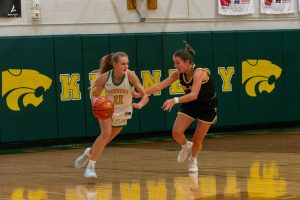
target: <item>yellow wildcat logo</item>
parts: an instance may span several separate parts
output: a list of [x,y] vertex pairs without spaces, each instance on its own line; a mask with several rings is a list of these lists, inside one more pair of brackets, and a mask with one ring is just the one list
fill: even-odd
[[267,60],[247,60],[242,62],[242,84],[246,85],[245,86],[245,89],[247,94],[252,97],[256,97],[257,93],[261,93],[264,91],[268,93],[271,93],[275,88],[275,82],[280,76],[282,72],[282,69],[278,66]]
[[44,92],[50,88],[52,81],[49,77],[39,73],[38,71],[27,69],[11,69],[2,72],[2,97],[6,96],[6,100],[8,108],[14,111],[20,111],[20,103],[25,107],[30,104],[36,107],[43,101],[43,96]]

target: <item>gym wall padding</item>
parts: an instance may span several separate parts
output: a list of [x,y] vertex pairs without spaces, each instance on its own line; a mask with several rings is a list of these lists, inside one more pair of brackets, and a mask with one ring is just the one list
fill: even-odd
[[[218,120],[218,126],[234,126],[240,124],[240,107],[239,94],[240,82],[241,82],[239,74],[241,73],[238,67],[237,57],[236,34],[235,32],[214,32],[213,35],[213,61],[215,69],[214,71],[215,77],[215,88],[218,95],[218,111],[219,115]],[[231,85],[223,85],[223,79],[219,78],[218,71],[219,66],[227,70],[231,67],[235,68],[231,80]]]
[[[55,71],[54,58],[53,37],[44,36],[42,37],[0,37],[0,62],[2,78],[2,90],[9,88],[9,92],[2,98],[1,119],[2,123],[1,128],[1,142],[26,141],[48,139],[58,139],[58,133],[56,98]],[[39,100],[31,98],[34,95],[40,99],[43,98],[43,102],[39,106],[35,107],[30,104],[24,108],[24,103],[31,99],[36,103]],[[15,106],[11,109],[18,109],[20,106],[20,111],[11,110],[6,103],[11,103]],[[13,78],[13,82],[4,82],[3,78]],[[42,87],[47,87],[50,83],[50,88],[44,92]],[[37,70],[40,74],[35,73]],[[47,81],[52,80],[51,83]],[[31,76],[33,74],[34,78]]]
[[283,43],[284,57],[285,81],[286,85],[285,86],[285,95],[286,99],[285,106],[286,104],[287,121],[295,121],[299,120],[300,112],[300,108],[299,104],[300,100],[299,73],[300,73],[299,60],[300,35],[300,30],[291,30],[289,31],[283,31]]
[[[137,53],[138,69],[138,74],[140,77],[141,71],[146,70],[151,72],[154,70],[162,70],[163,74],[163,56],[162,51],[163,47],[162,46],[162,34],[158,33],[154,33],[150,34],[136,34],[136,40],[138,49]],[[159,96],[155,96],[151,95],[149,98],[150,101],[148,105],[143,108],[140,112],[140,132],[145,132],[166,131],[166,116],[165,118],[166,113],[160,109],[159,109],[162,105],[164,101],[164,95]]]
[[[218,101],[218,124],[213,126],[216,128],[273,123],[300,121],[300,108],[297,103],[300,99],[300,90],[298,86],[298,75],[300,71],[298,64],[298,59],[300,43],[300,30],[274,30],[272,31],[235,31],[201,32],[155,33],[87,35],[42,36],[18,37],[0,37],[0,54],[2,105],[0,113],[0,143],[34,141],[97,136],[100,132],[98,123],[92,114],[89,90],[91,73],[98,68],[100,58],[110,52],[123,51],[129,55],[129,67],[137,74],[145,88],[142,72],[152,73],[159,70],[161,81],[169,75],[169,71],[175,69],[172,57],[173,53],[182,47],[182,40],[187,40],[197,52],[194,60],[197,65],[209,68],[214,80]],[[121,134],[160,132],[170,132],[179,107],[177,104],[170,113],[160,110],[164,100],[181,95],[171,93],[168,87],[159,96],[151,95],[149,103],[141,110],[134,110],[133,117]],[[62,87],[60,75],[79,74],[77,83],[81,94],[81,99],[61,100]],[[230,88],[223,88],[224,81],[218,72],[222,68],[224,74],[230,67],[234,72],[230,80]],[[196,128],[194,123],[191,129]]]
[[[80,83],[84,83],[83,69],[82,56],[82,49],[81,36],[54,36],[55,62],[55,70],[56,74],[57,96],[58,132],[60,138],[83,137],[85,136],[86,129],[85,122],[85,103],[84,99],[86,90],[84,90],[84,85]],[[72,90],[68,92],[67,88],[64,89],[64,93],[70,93],[65,97],[61,97],[63,87],[66,83],[62,84],[60,76],[68,75],[69,79],[73,76],[79,75],[78,81],[73,83],[69,81],[72,87],[76,87],[76,84],[79,88],[79,95],[74,93],[78,93],[77,90]]]
[[[276,82],[276,88],[271,93],[263,92],[255,97],[249,97],[245,91],[245,87],[240,87],[239,93],[240,101],[240,114],[241,124],[253,124],[260,123],[281,122],[286,120],[285,88],[285,81],[284,72],[286,68],[283,62],[283,48],[282,31],[268,31],[246,32],[247,31],[237,33],[238,65],[238,69],[242,68],[241,63],[246,60],[251,59],[257,60],[260,59],[272,61],[273,64],[279,66],[283,69],[283,73]],[[259,66],[259,63],[252,63],[252,68],[261,67],[261,71],[266,67],[271,73],[273,69],[269,66]],[[237,76],[242,76],[242,73]]]
[[86,120],[85,122],[87,127],[86,130],[86,135],[89,136],[95,136],[99,135],[100,131],[99,128],[98,121],[93,117],[91,107],[91,102],[89,90],[90,84],[89,78],[89,74],[93,71],[98,69],[99,65],[100,58],[109,53],[109,36],[107,35],[84,35],[86,36],[82,36],[82,46],[83,64],[84,68],[83,71],[85,79],[84,85],[85,93],[85,100],[86,116]]

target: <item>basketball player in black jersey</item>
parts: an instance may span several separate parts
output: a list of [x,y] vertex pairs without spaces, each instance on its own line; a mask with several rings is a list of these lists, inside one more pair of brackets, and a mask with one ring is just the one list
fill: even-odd
[[[181,105],[177,117],[173,126],[172,135],[175,140],[182,146],[182,150],[179,153],[177,161],[181,163],[188,159],[189,166],[188,171],[192,173],[194,172],[198,172],[197,157],[202,148],[202,143],[211,125],[216,122],[217,116],[216,109],[217,111],[217,101],[213,81],[208,71],[200,67],[196,66],[193,62],[193,58],[195,52],[190,45],[185,42],[185,47],[177,51],[173,54],[173,60],[177,70],[167,78],[161,82],[153,86],[146,90],[146,94],[151,94],[164,89],[170,85],[175,81],[179,79],[185,93],[183,96],[173,98],[165,101],[162,107],[165,111],[170,111],[175,104],[180,103]],[[188,141],[187,140],[184,133],[195,119],[197,122],[197,126],[195,130],[192,142]]]

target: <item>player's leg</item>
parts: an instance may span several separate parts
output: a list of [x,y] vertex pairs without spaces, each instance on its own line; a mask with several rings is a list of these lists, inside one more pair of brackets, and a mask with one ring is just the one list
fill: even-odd
[[101,133],[100,134],[96,139],[92,147],[90,147],[86,148],[83,154],[76,159],[74,166],[76,168],[81,168],[87,165],[89,160],[92,159],[90,160],[96,161],[102,152],[105,146],[109,140],[112,133],[112,131],[110,119],[106,119],[108,120],[98,120],[100,128]]
[[112,132],[110,137],[108,141],[108,143],[114,139],[121,131],[127,124],[127,119],[120,119],[112,118]]
[[112,127],[112,133],[110,138],[107,144],[109,143],[122,131],[123,127]]
[[193,139],[192,156],[197,157],[202,148],[202,144],[205,137],[211,125],[211,123],[204,122],[199,120],[197,120],[197,126],[194,133]]
[[202,148],[202,144],[205,137],[211,125],[211,123],[204,122],[199,120],[197,120],[197,125],[196,129],[194,133],[192,150],[191,155],[189,158],[189,167],[188,171],[191,173],[198,172],[198,168],[197,157]]
[[186,130],[191,124],[194,120],[194,119],[184,114],[178,113],[178,114],[175,120],[172,131],[172,135],[175,140],[181,145],[182,145],[186,144],[187,140],[184,133],[185,133]]
[[99,122],[101,132],[94,142],[90,151],[90,155],[91,155],[90,159],[96,161],[99,157],[103,151],[104,148],[108,142],[111,136],[112,132],[111,119],[107,119],[105,120],[98,120]]
[[111,119],[108,119],[104,120],[98,120],[99,122],[101,133],[96,139],[92,146],[92,147],[90,151],[90,156],[87,167],[86,168],[84,176],[87,178],[97,178],[97,175],[95,171],[95,165],[97,160],[103,151],[111,136],[112,132]]
[[181,163],[185,161],[190,155],[191,152],[192,142],[187,141],[185,134],[186,129],[189,127],[194,120],[193,118],[181,113],[178,114],[173,126],[172,133],[173,138],[182,146],[182,150],[179,153],[177,159],[178,162]]

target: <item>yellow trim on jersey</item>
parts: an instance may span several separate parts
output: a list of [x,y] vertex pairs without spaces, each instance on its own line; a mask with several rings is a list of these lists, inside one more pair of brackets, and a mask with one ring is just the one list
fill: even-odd
[[[188,81],[186,81],[185,76],[184,72],[183,74],[183,81],[187,84],[188,84],[193,80],[194,70],[193,70],[192,78]],[[194,63],[192,67],[194,69],[195,65]],[[196,70],[197,70],[197,69],[196,68]]]
[[210,75],[209,71],[203,68],[197,68],[194,72],[198,70],[200,70],[205,71],[208,75],[208,79],[204,81],[202,81],[202,84],[204,84],[208,82],[210,78],[209,75]]

